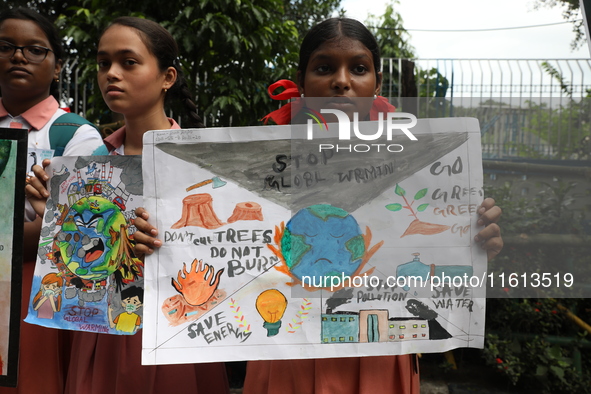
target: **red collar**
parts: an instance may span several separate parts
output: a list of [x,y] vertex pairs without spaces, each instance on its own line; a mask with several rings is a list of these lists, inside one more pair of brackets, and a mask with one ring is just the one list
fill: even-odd
[[[19,115],[31,125],[33,129],[38,130],[42,129],[51,119],[60,106],[53,96],[51,95]],[[0,117],[4,117],[10,115],[3,105],[0,99]]]
[[[111,152],[120,147],[124,143],[126,134],[126,126],[123,126],[104,139],[104,143],[106,146],[108,151]],[[174,119],[168,118],[171,125],[170,129],[180,129],[180,127]]]

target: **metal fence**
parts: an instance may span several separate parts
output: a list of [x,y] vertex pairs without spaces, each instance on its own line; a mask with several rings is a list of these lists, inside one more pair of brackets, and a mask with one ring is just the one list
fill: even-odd
[[[483,137],[483,154],[485,158],[503,158],[524,157],[529,158],[591,160],[591,69],[591,59],[585,59],[402,59],[384,58],[382,64],[383,77],[382,94],[387,97],[403,111],[416,113],[419,117],[473,116],[479,119]],[[70,107],[72,111],[83,115],[87,112],[88,98],[92,91],[92,83],[80,83],[81,75],[76,58],[65,62],[62,73],[60,90],[62,103]]]
[[62,66],[59,87],[60,105],[69,107],[71,111],[84,116],[87,110],[88,98],[92,93],[93,88],[92,83],[81,83],[81,74],[82,70],[78,67],[78,59],[67,59]]
[[591,59],[555,59],[551,60],[533,59],[383,59],[383,83],[382,94],[388,97],[404,111],[415,113],[422,117],[472,116],[479,119],[483,136],[483,154],[485,158],[508,158],[521,157],[537,159],[564,159],[591,160],[591,71]]

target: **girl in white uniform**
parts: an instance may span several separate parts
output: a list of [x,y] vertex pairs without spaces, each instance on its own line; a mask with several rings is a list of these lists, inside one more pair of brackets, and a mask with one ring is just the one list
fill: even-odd
[[[29,9],[14,9],[1,12],[0,17],[0,127],[27,129],[29,133],[28,144],[30,148],[43,149],[51,149],[49,133],[52,125],[65,111],[59,108],[58,102],[50,93],[56,89],[62,66],[63,51],[60,37],[56,28],[48,19]],[[22,323],[20,335],[20,353],[18,385],[16,389],[0,388],[1,394],[20,392],[26,393],[57,392],[63,391],[63,375],[64,365],[62,355],[68,342],[64,332]],[[30,220],[25,223],[25,262],[23,266],[22,299],[22,315],[25,316],[30,292],[41,222],[29,206],[27,217]],[[87,155],[103,145],[99,132],[92,125],[86,124],[79,127],[68,141],[57,149],[62,155]],[[81,117],[79,123],[85,122]]]

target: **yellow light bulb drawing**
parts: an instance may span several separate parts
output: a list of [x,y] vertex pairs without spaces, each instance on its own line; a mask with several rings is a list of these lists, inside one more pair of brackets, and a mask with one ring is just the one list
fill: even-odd
[[256,302],[256,307],[258,312],[265,321],[263,327],[267,329],[267,337],[277,335],[281,326],[281,318],[282,318],[287,306],[287,299],[281,292],[275,289],[269,289],[258,295]]

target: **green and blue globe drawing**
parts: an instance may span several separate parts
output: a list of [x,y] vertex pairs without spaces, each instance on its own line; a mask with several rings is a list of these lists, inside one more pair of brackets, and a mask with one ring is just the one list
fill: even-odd
[[319,204],[302,209],[295,214],[287,224],[281,243],[281,250],[288,268],[292,274],[300,280],[304,277],[311,277],[316,283],[334,276],[340,277],[353,275],[361,264],[365,249],[365,244],[361,230],[355,218],[343,209],[326,204]]
[[71,207],[66,216],[61,230],[55,237],[55,244],[65,265],[71,273],[83,279],[97,281],[102,280],[113,274],[118,267],[121,259],[118,255],[122,241],[120,231],[126,231],[126,219],[118,207],[108,199],[101,197],[95,196],[80,199]]

